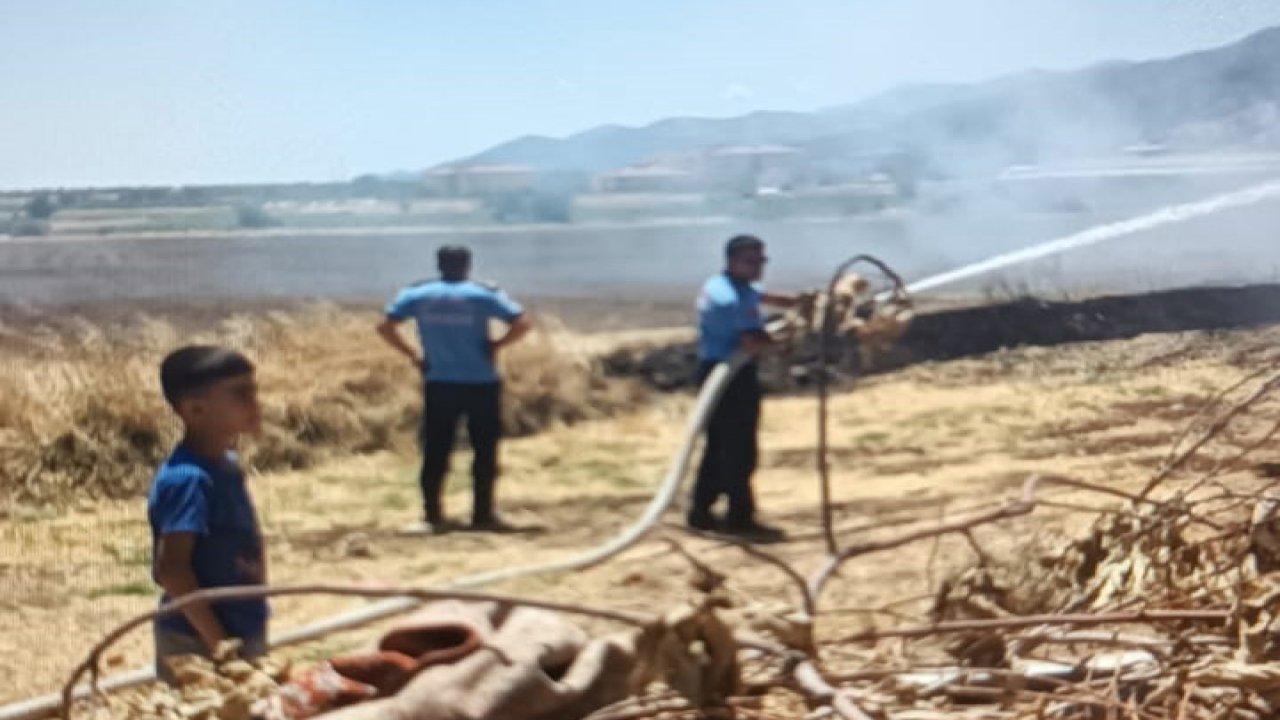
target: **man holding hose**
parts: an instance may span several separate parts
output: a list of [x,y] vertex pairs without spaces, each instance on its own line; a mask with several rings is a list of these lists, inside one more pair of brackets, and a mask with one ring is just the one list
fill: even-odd
[[[695,530],[724,532],[758,541],[776,541],[785,537],[781,530],[756,521],[751,479],[757,464],[757,440],[762,394],[755,357],[774,343],[765,330],[760,307],[762,303],[788,308],[806,302],[806,297],[767,294],[758,287],[767,260],[764,242],[751,234],[732,237],[725,246],[725,270],[705,282],[697,304],[699,316],[699,383],[704,383],[714,367],[739,351],[753,357],[733,378],[708,421],[704,453],[694,487],[686,523]],[[712,514],[712,507],[722,495],[728,498],[728,510],[723,522]]]

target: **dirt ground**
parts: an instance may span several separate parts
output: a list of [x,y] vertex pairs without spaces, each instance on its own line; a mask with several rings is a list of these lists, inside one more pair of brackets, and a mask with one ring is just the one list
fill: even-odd
[[[1001,503],[1032,473],[1049,472],[1116,486],[1139,486],[1166,455],[1170,444],[1206,397],[1255,369],[1274,363],[1280,329],[1147,335],[1130,340],[1024,349],[945,363],[928,363],[868,379],[835,397],[831,405],[832,466],[841,527],[897,519],[930,522]],[[315,469],[252,478],[269,546],[271,579],[275,583],[352,582],[432,585],[462,574],[563,556],[600,542],[636,517],[658,482],[678,439],[691,398],[668,394],[626,416],[561,428],[506,443],[499,503],[507,518],[527,531],[503,535],[457,533],[431,538],[399,538],[394,530],[417,515],[414,459],[386,453],[331,462]],[[10,700],[55,690],[92,643],[119,622],[154,606],[144,500],[92,503],[60,516],[28,515],[7,518],[0,528],[0,696]],[[757,490],[764,519],[784,526],[796,539],[775,549],[808,570],[820,560],[814,459],[815,402],[809,397],[777,397],[766,402]],[[892,600],[924,597],[946,573],[973,561],[963,541],[917,544],[850,563],[830,589],[819,634],[843,632],[892,619],[869,610]],[[649,541],[607,565],[573,576],[529,579],[495,590],[647,611],[673,604],[688,595],[688,565],[659,542]],[[1046,509],[977,534],[984,549],[1002,555],[1038,552],[1085,521],[1062,509]],[[790,602],[789,588],[775,570],[707,540],[687,540],[707,561],[731,574],[731,586],[745,602]],[[347,599],[301,598],[275,602],[273,628],[289,629],[360,604]],[[283,651],[296,658],[314,658],[356,646],[377,632],[373,626]],[[149,634],[139,630],[119,646],[115,670],[150,663]],[[447,501],[454,515],[464,516],[469,504],[465,453],[456,460]],[[895,611],[912,618],[925,605],[906,601]],[[1261,453],[1260,461],[1280,458],[1278,446]],[[1062,490],[1048,490],[1044,497],[1068,498]]]

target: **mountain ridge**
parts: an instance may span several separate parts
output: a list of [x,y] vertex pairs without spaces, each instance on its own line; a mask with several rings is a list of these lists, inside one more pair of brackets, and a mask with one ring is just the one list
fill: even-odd
[[1226,45],[1153,60],[1110,60],[1073,70],[1027,70],[976,83],[906,83],[854,102],[807,111],[761,110],[728,118],[672,117],[637,126],[606,124],[561,138],[524,135],[448,164],[509,163],[529,165],[543,171],[599,172],[659,156],[699,151],[721,145],[784,144],[798,147],[817,162],[839,165],[873,153],[908,152],[947,170],[984,170],[1010,163],[1040,162],[1084,152],[1104,152],[1139,143],[1197,147],[1280,145],[1280,27],[1270,27]]

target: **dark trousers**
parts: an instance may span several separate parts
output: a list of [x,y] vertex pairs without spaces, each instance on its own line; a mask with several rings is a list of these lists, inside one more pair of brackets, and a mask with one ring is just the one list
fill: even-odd
[[[730,383],[708,422],[704,452],[693,490],[689,516],[691,520],[704,521],[709,519],[711,506],[723,495],[728,497],[727,522],[732,525],[748,524],[754,520],[755,505],[751,485],[751,478],[757,463],[757,434],[760,416],[762,393],[756,366],[752,364],[743,367]],[[704,383],[715,363],[704,363],[699,369],[699,384]]]
[[473,522],[485,522],[493,518],[493,493],[497,472],[497,455],[501,429],[501,383],[476,384],[427,382],[424,389],[424,407],[421,428],[423,459],[420,477],[426,519],[430,522],[439,522],[443,519],[442,492],[460,418],[466,417],[468,434],[474,453],[472,469],[474,501],[473,508]]

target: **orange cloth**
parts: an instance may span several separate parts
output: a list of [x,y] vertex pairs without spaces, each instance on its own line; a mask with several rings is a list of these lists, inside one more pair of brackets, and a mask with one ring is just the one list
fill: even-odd
[[480,631],[468,623],[448,622],[402,626],[392,630],[382,637],[375,651],[341,656],[297,671],[255,715],[263,720],[299,720],[377,697],[387,697],[395,694],[420,671],[430,666],[456,662],[473,652],[482,645]]

